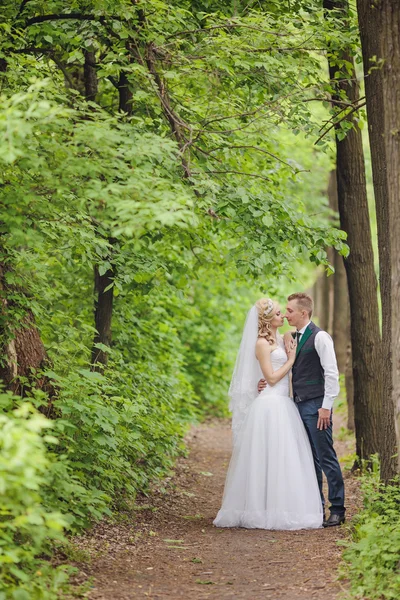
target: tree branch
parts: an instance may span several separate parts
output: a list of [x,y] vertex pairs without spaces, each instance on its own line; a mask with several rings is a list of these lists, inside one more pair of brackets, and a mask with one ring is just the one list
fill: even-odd
[[[319,101],[326,102],[327,102],[331,104],[342,106],[346,108],[347,107],[353,107],[355,106],[354,102],[347,102],[330,98],[322,98],[314,97],[316,98],[312,98],[304,99],[303,102]],[[365,96],[358,99],[357,102],[359,102],[365,99]]]
[[[31,18],[26,21],[25,28],[35,24],[51,21],[58,20],[65,20],[94,21],[98,21],[103,24],[107,19],[102,15],[98,15],[78,13],[58,13],[60,14],[39,15]],[[117,20],[122,20],[116,16],[108,17]]]
[[237,23],[224,23],[226,24],[217,25],[189,30],[177,32],[166,37],[166,39],[171,39],[176,37],[189,35],[193,33],[204,33],[208,31],[219,29],[230,29],[239,27],[254,30],[273,35],[280,37],[285,37],[290,34],[280,33],[269,30],[264,29],[260,27],[245,24]]
[[339,120],[334,122],[325,132],[321,134],[314,144],[315,145],[325,137],[326,134],[334,128],[336,128],[340,123],[348,118],[351,114],[355,112],[366,104],[366,102],[361,103],[363,104],[356,106],[358,107],[354,107]]
[[235,174],[249,176],[247,177],[259,178],[266,181],[271,181],[271,179],[257,174],[250,173],[233,170],[224,170],[220,171],[214,170],[208,170],[206,171],[192,171],[192,175],[199,174]]
[[196,144],[192,142],[191,143],[191,144],[194,149],[207,156],[212,160],[213,160],[222,164],[223,162],[222,160],[218,158],[211,155],[210,152],[206,151]]
[[30,0],[22,0],[22,1],[19,8],[18,12],[16,16],[16,19],[18,19],[24,10],[26,5]]
[[224,146],[221,146],[213,148],[209,150],[210,153],[216,151],[227,148],[230,149],[249,149],[261,152],[266,154],[273,158],[279,162],[289,167],[297,173],[304,171],[302,170],[294,169],[294,167],[277,156],[270,152],[266,150],[256,146],[248,145],[228,145]]
[[77,88],[74,82],[70,76],[66,68],[63,64],[62,61],[57,58],[53,52],[49,53],[50,57],[63,74],[66,81],[67,81],[71,88],[76,90]]
[[152,45],[148,44],[145,59],[148,69],[153,78],[164,113],[170,125],[172,131],[180,146],[182,157],[182,164],[186,177],[190,177],[190,170],[189,165],[183,155],[190,142],[184,139],[184,136],[182,135],[181,128],[185,128],[191,132],[191,128],[175,113],[171,106],[169,96],[167,92],[165,84],[158,72],[155,66],[155,61],[152,50]]
[[289,47],[283,48],[271,46],[264,48],[247,48],[245,49],[247,53],[254,53],[269,52],[273,51],[278,52],[286,52],[298,50],[302,50],[306,51],[315,52],[319,51],[320,53],[327,50],[324,48],[311,48],[299,46]]
[[[360,108],[365,105],[365,102],[360,105],[354,105],[354,103],[343,103],[342,103],[344,106],[329,118],[328,120],[324,121],[324,123],[319,129],[320,133],[330,122],[334,122],[335,119],[342,113],[350,107],[355,108],[357,111],[359,107]],[[365,97],[363,97],[358,100],[362,100],[366,98]],[[332,104],[335,104],[335,100],[332,100]],[[341,103],[341,101],[339,101],[339,106]]]

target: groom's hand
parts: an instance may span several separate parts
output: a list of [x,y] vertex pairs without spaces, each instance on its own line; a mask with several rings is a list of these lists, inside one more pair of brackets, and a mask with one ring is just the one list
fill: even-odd
[[330,424],[331,418],[331,410],[329,409],[320,408],[318,411],[318,414],[317,429],[322,430],[324,430],[328,428]]
[[261,393],[267,386],[267,381],[264,379],[260,379],[258,383],[258,393]]

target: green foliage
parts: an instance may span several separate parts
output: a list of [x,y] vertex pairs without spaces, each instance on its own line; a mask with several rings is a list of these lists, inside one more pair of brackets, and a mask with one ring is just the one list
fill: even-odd
[[[65,570],[61,568],[52,568],[43,561],[43,555],[49,555],[51,548],[51,540],[63,540],[63,530],[67,522],[61,513],[50,508],[45,493],[45,487],[49,480],[49,472],[54,467],[45,446],[54,446],[57,442],[56,438],[44,432],[53,426],[50,421],[35,411],[30,403],[24,402],[16,409],[0,415],[0,586],[0,598],[53,599],[58,591],[62,590],[66,579]],[[0,402],[2,409],[9,408],[20,399],[4,393],[0,395]]]
[[[34,411],[28,416],[13,409],[23,401],[3,395],[3,418],[21,431],[36,427],[24,440],[26,453],[16,472],[27,504],[8,483],[4,502],[10,512],[2,522],[10,523],[33,506],[42,521],[18,525],[17,536],[36,537],[30,555],[24,541],[17,566],[11,562],[6,579],[8,587],[25,585],[22,572],[28,573],[35,588],[34,565],[63,527],[74,532],[103,517],[163,476],[184,449],[183,437],[189,423],[202,416],[226,414],[227,392],[239,336],[248,307],[261,295],[284,296],[290,279],[299,288],[308,288],[310,264],[327,264],[326,247],[332,245],[346,255],[345,235],[331,225],[324,192],[330,163],[330,140],[312,148],[322,120],[327,120],[326,98],[329,91],[319,52],[329,46],[354,45],[355,33],[325,19],[319,2],[268,2],[249,6],[248,2],[188,1],[75,0],[67,6],[60,0],[15,3],[7,0],[1,4],[0,41],[0,342],[7,350],[28,314],[37,327],[49,358],[43,370],[18,379],[26,398],[51,419],[57,444],[45,433],[48,422]],[[110,359],[101,374],[90,369],[94,324],[93,267],[101,275],[110,271],[113,305],[111,346],[97,345]],[[63,578],[55,570],[53,583],[37,583],[37,598],[56,597]],[[3,552],[13,554],[18,539],[4,526]],[[47,378],[54,386],[48,393],[36,387]],[[0,366],[10,361],[5,351]],[[89,98],[88,83],[96,90]]]
[[[242,329],[249,300],[249,289],[244,285],[239,286],[231,274],[216,271],[206,279],[205,270],[202,266],[199,272],[199,279],[192,284],[193,302],[182,312],[182,320],[181,337],[183,344],[187,376],[196,394],[199,412],[203,415],[227,416],[227,389],[236,355],[238,332]],[[254,299],[258,298],[254,292]]]
[[353,541],[348,546],[344,553],[345,565],[343,569],[343,576],[350,579],[350,596],[354,598],[374,600],[397,600],[400,595],[400,523],[399,519],[400,501],[400,489],[398,481],[394,481],[392,485],[384,485],[379,479],[379,472],[376,468],[374,473],[364,476],[362,484],[362,489],[364,496],[364,508],[353,520],[352,535]]

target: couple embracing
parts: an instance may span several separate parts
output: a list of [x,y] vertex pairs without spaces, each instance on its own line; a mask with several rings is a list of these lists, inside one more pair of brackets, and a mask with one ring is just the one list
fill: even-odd
[[[345,521],[343,477],[333,445],[332,430],[332,404],[339,391],[337,363],[331,337],[311,321],[313,306],[312,298],[303,292],[289,295],[285,316],[281,313],[279,305],[270,299],[261,299],[249,310],[229,392],[231,400],[232,422],[234,445],[226,480],[222,506],[214,522],[215,526],[287,530],[337,526]],[[325,503],[322,488],[322,471],[327,476],[330,516],[325,518]],[[287,333],[282,337],[278,331],[285,319],[296,328],[296,333]],[[293,400],[290,393],[290,371],[292,375]]]

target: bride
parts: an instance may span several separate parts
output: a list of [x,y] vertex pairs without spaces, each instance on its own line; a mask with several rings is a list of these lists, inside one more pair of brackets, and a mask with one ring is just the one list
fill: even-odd
[[[322,505],[309,441],[298,410],[289,396],[289,372],[295,360],[297,346],[291,336],[287,353],[282,336],[277,331],[284,321],[278,304],[269,299],[262,298],[252,307],[248,314],[229,392],[231,404],[234,446],[226,480],[222,505],[213,524],[219,527],[237,527],[288,530],[321,527],[323,518]],[[257,384],[260,378],[267,379],[268,386],[258,395]]]

